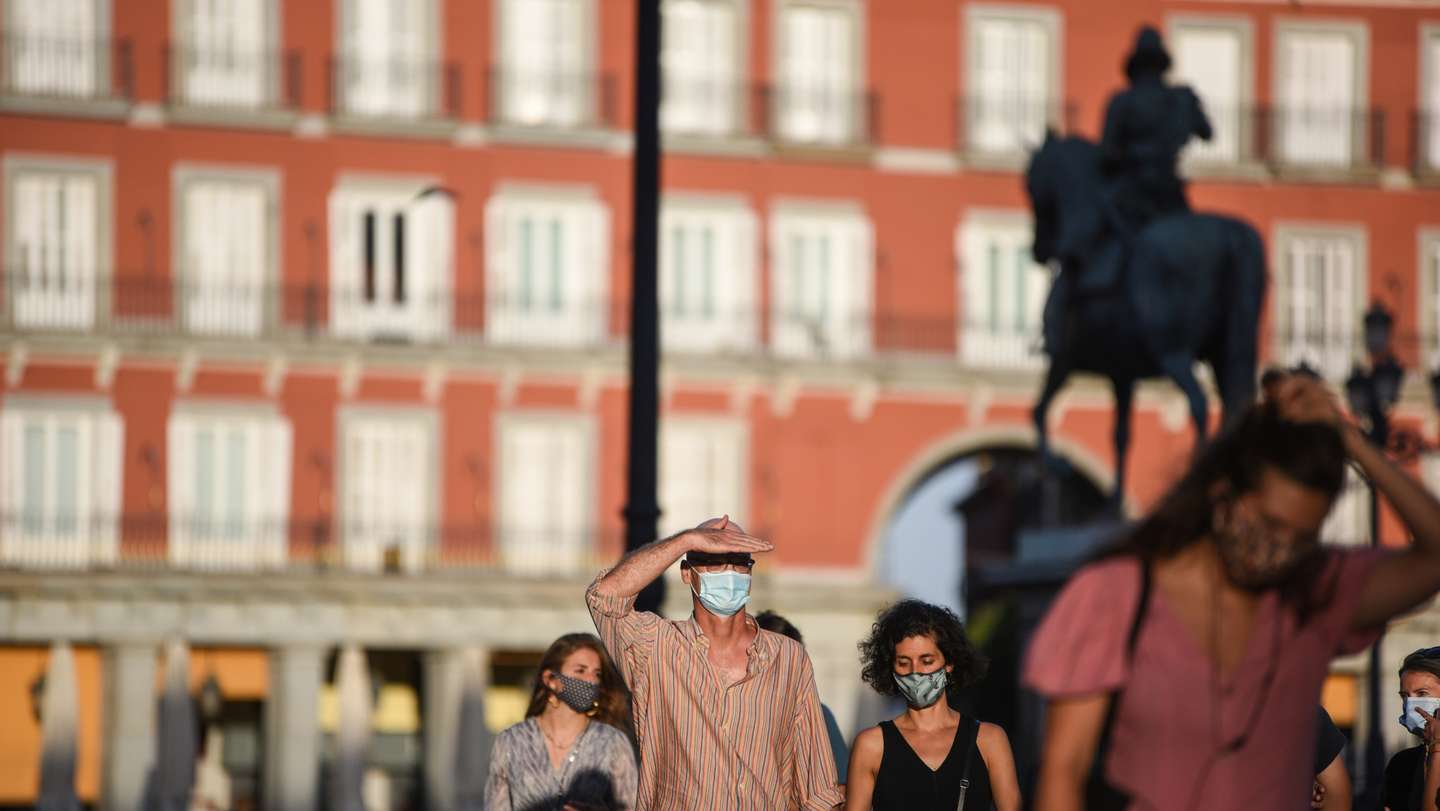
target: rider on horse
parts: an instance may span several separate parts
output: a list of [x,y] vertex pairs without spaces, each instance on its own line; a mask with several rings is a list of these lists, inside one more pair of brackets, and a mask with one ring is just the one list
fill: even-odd
[[1189,211],[1184,184],[1176,171],[1180,152],[1193,136],[1208,141],[1214,132],[1198,97],[1188,86],[1166,84],[1164,75],[1172,63],[1159,32],[1150,26],[1141,27],[1124,67],[1130,87],[1113,95],[1107,108],[1100,146],[1104,171],[1114,181],[1113,202],[1123,226],[1131,235],[1152,220],[1166,214]]
[[[1059,257],[1061,272],[1056,279],[1046,305],[1047,313],[1070,314],[1074,298],[1107,289],[1119,282],[1121,266],[1125,263],[1128,243],[1149,223],[1165,215],[1190,212],[1183,181],[1178,174],[1179,154],[1193,136],[1208,140],[1214,134],[1199,98],[1188,86],[1167,84],[1163,78],[1172,61],[1159,32],[1151,26],[1142,26],[1123,68],[1131,86],[1115,94],[1108,103],[1100,149],[1104,184],[1099,222],[1121,238],[1115,242],[1101,242],[1096,232],[1094,244],[1069,244]],[[1049,329],[1043,337],[1047,354],[1055,355],[1064,339],[1063,332]],[[1068,320],[1063,317],[1047,321],[1058,327]]]

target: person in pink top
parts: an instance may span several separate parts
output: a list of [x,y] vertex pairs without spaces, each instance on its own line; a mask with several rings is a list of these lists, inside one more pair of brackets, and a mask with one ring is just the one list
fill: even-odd
[[[1325,384],[1299,373],[1276,383],[1265,402],[1251,409],[1203,450],[1185,476],[1116,547],[1079,571],[1059,594],[1029,647],[1022,681],[1047,700],[1046,731],[1035,798],[1041,811],[1102,808],[1157,809],[1299,809],[1309,805],[1314,769],[1316,706],[1332,657],[1362,650],[1389,619],[1424,602],[1440,589],[1440,503],[1351,426]],[[1321,547],[1320,529],[1344,482],[1347,463],[1355,464],[1388,501],[1414,538],[1407,548],[1386,551]]]

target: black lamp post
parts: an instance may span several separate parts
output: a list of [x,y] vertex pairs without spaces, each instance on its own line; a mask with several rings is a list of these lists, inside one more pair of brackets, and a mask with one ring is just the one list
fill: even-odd
[[[628,426],[627,499],[623,512],[626,524],[625,549],[631,551],[656,539],[660,509],[658,502],[659,336],[658,275],[658,234],[660,167],[659,112],[661,81],[661,16],[659,0],[643,0],[637,3],[634,132],[635,144],[632,169],[633,236],[632,241],[633,274],[630,315],[630,376]],[[639,610],[658,611],[664,595],[664,578],[658,578],[641,592],[635,605]]]
[[[1383,450],[1391,443],[1389,413],[1398,400],[1405,373],[1390,351],[1394,317],[1377,302],[1364,315],[1364,341],[1369,363],[1368,369],[1357,365],[1345,383],[1346,398],[1353,414],[1364,421],[1367,439]],[[1364,789],[1365,807],[1379,807],[1385,764],[1385,746],[1380,729],[1381,707],[1380,681],[1382,677],[1381,652],[1382,636],[1373,643],[1370,654],[1367,700],[1369,721],[1365,754]],[[1369,527],[1372,546],[1379,547],[1379,497],[1374,485],[1369,483],[1370,504]]]

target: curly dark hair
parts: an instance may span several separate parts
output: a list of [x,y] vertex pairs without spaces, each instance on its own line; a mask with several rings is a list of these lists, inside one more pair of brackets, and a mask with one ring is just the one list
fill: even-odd
[[949,609],[909,598],[880,611],[868,637],[858,645],[861,655],[863,680],[883,696],[898,696],[899,691],[893,677],[897,646],[904,640],[916,636],[929,636],[943,655],[945,664],[954,666],[947,685],[947,694],[954,699],[960,691],[980,681],[988,668],[989,661],[968,639],[962,621]]

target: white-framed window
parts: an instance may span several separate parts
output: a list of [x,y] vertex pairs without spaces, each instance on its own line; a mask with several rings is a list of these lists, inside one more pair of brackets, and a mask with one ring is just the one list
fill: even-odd
[[1321,530],[1322,543],[1341,546],[1368,546],[1371,541],[1370,514],[1370,493],[1368,484],[1353,468],[1347,468],[1345,485],[1335,502]]
[[13,323],[18,327],[35,329],[84,330],[94,327],[100,308],[101,283],[108,282],[111,175],[107,164],[7,157],[5,164],[7,208],[7,290]]
[[340,429],[341,524],[344,565],[364,572],[396,567],[407,572],[419,571],[436,551],[436,525],[439,459],[437,422],[434,413],[424,410],[351,408],[341,412]]
[[278,179],[273,173],[232,172],[224,170],[178,169],[176,185],[180,208],[177,266],[181,280],[178,289],[180,311],[187,332],[254,337],[261,332],[276,291],[271,287],[280,276],[276,267],[279,256],[277,235]]
[[67,400],[12,397],[6,400],[0,413],[0,504],[0,563],[48,568],[68,568],[111,564],[117,559],[122,491],[123,430],[121,417],[105,404]]
[[280,86],[277,18],[274,0],[252,0],[246,3],[227,0],[181,0],[178,24],[179,44],[173,55],[174,80],[179,83],[179,100],[185,104],[244,109],[259,109],[272,103]]
[[1419,111],[1421,125],[1420,146],[1423,168],[1432,172],[1440,169],[1440,23],[1421,26],[1420,90]]
[[1278,260],[1277,284],[1275,290],[1277,354],[1285,365],[1307,364],[1332,381],[1344,381],[1357,355],[1368,277],[1365,271],[1365,241],[1363,233],[1355,229],[1299,228],[1283,227],[1277,230]]
[[1058,56],[1060,24],[1058,13],[1044,10],[1029,11],[1010,7],[969,6],[967,21],[967,94],[965,130],[969,149],[981,153],[1013,154],[1027,151],[1043,140],[1046,127],[1054,118],[1058,108]]
[[779,133],[785,140],[805,144],[841,145],[854,142],[863,135],[866,107],[861,89],[863,50],[860,6],[851,0],[785,0],[779,9],[779,87],[773,102],[780,126]]
[[588,193],[539,190],[508,190],[493,196],[486,206],[486,261],[487,335],[495,342],[557,346],[581,346],[599,341],[605,331],[609,284],[609,211],[603,202]]
[[287,556],[292,458],[292,432],[290,422],[277,414],[254,409],[194,406],[172,410],[167,429],[167,466],[169,519],[168,556],[173,565],[203,569],[245,569],[283,566]]
[[663,202],[660,225],[660,292],[663,344],[665,348],[700,352],[750,349],[755,345],[758,322],[756,297],[757,279],[756,215],[741,201],[667,195]]
[[776,354],[794,357],[852,358],[868,352],[871,346],[874,261],[872,224],[861,212],[844,207],[779,206],[771,218],[771,342]]
[[418,118],[433,112],[440,97],[441,70],[436,50],[439,11],[434,0],[344,0],[341,4],[341,36],[340,59],[336,66],[342,113],[362,116],[402,118]]
[[725,515],[742,524],[747,511],[748,436],[744,422],[734,418],[684,415],[664,417],[660,426],[659,491],[662,512],[660,534],[665,537],[708,519]]
[[740,67],[742,31],[741,0],[665,0],[662,60],[665,84],[661,114],[662,125],[667,132],[714,136],[727,135],[735,130],[744,102],[743,72]]
[[1209,142],[1193,140],[1187,148],[1187,159],[1203,163],[1234,163],[1250,157],[1248,145],[1253,125],[1251,118],[1253,91],[1253,33],[1250,23],[1245,19],[1184,17],[1173,20],[1170,27],[1170,38],[1174,54],[1173,81],[1188,85],[1195,91],[1212,126],[1213,136]]
[[970,366],[1013,368],[1037,368],[1042,364],[1039,349],[1044,304],[1051,282],[1051,273],[1047,267],[1036,263],[1032,256],[1032,229],[1028,215],[1008,213],[977,213],[969,216],[957,231],[957,256],[960,269],[960,334],[958,338],[962,362]]
[[501,55],[500,84],[501,118],[508,123],[527,126],[575,127],[587,122],[596,103],[595,90],[598,85],[593,74],[595,23],[593,0],[500,0],[498,5],[500,16],[498,51]]
[[589,568],[593,555],[595,456],[595,429],[593,419],[581,414],[519,412],[501,415],[498,421],[500,504],[497,518],[498,554],[502,567],[519,574],[572,574]]
[[92,98],[107,94],[109,78],[109,9],[107,0],[8,0],[4,19],[5,61],[5,90],[11,93],[77,99]]
[[451,326],[451,295],[453,276],[453,237],[455,218],[453,201],[448,194],[417,183],[346,182],[333,189],[329,197],[330,229],[330,314],[332,331],[338,335],[364,339],[432,340],[448,334]]
[[1314,24],[1280,23],[1276,36],[1276,122],[1279,157],[1286,163],[1303,166],[1348,167],[1361,153],[1365,147],[1369,118],[1366,106],[1366,61],[1368,57],[1368,33],[1363,24]]

